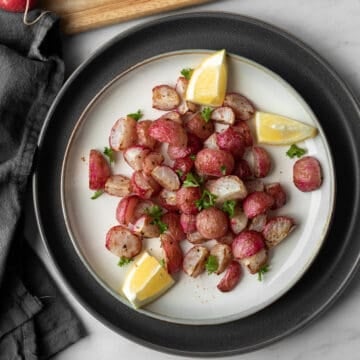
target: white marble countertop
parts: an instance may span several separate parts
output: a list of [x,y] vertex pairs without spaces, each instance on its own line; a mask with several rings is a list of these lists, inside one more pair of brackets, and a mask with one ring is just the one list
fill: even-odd
[[[232,12],[257,18],[277,26],[296,36],[317,51],[322,57],[326,59],[355,92],[360,94],[360,43],[359,37],[360,29],[360,0],[315,0],[311,1],[277,0],[268,1],[258,0],[222,0],[172,13],[195,11],[214,10]],[[252,353],[231,357],[231,359],[251,360],[260,359],[276,360],[290,359],[294,360],[313,359],[337,360],[340,358],[359,359],[360,345],[360,281],[358,273],[349,287],[337,302],[323,315],[304,329],[272,345]],[[121,358],[128,360],[145,358],[158,360],[179,358],[179,357],[161,353],[131,342],[112,331],[90,315],[77,301],[64,285],[45,249],[34,227],[34,219],[30,217],[28,231],[33,232],[34,246],[67,298],[83,321],[88,331],[88,336],[56,356],[56,360],[72,359],[101,360],[110,360]],[[137,24],[159,17],[155,16],[107,27],[70,37],[64,39],[64,54],[68,75],[83,61],[87,59],[96,49],[115,35]],[[31,203],[29,198],[28,207],[31,214]]]

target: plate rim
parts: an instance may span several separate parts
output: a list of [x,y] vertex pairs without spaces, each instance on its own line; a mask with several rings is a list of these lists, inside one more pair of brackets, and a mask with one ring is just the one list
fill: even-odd
[[[347,100],[351,102],[359,117],[359,103],[351,90],[348,86],[327,62],[312,49],[294,36],[279,28],[263,21],[255,19],[251,17],[225,12],[192,12],[184,14],[167,16],[160,19],[156,19],[131,28],[116,36],[101,47],[72,73],[58,94],[49,111],[40,135],[38,143],[38,147],[40,148],[51,118],[60,100],[70,85],[82,71],[87,66],[104,51],[115,43],[128,36],[149,27],[163,23],[172,20],[179,20],[194,17],[203,17],[214,16],[224,19],[230,18],[233,20],[252,24],[283,37],[309,54],[331,75],[347,96]],[[33,189],[35,213],[41,237],[50,256],[51,260],[61,277],[80,303],[91,313],[112,328],[126,337],[155,349],[182,355],[194,355],[199,356],[232,355],[254,350],[279,340],[298,330],[309,324],[318,317],[336,301],[350,283],[355,274],[356,270],[359,268],[360,254],[358,254],[349,271],[343,279],[337,289],[317,310],[307,317],[303,319],[297,325],[277,336],[264,341],[260,344],[256,344],[242,349],[216,351],[216,352],[177,350],[158,345],[136,337],[123,330],[113,326],[108,320],[103,318],[95,309],[90,308],[62,273],[61,268],[55,260],[45,235],[44,228],[41,220],[38,195],[38,171],[36,170],[33,176]],[[357,198],[355,202],[357,210],[359,207],[359,200]],[[356,148],[354,140],[352,142],[352,149]],[[357,166],[356,171],[360,172]]]

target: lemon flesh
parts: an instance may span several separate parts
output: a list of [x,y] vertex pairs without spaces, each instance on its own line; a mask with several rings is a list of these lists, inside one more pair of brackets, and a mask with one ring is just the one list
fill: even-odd
[[301,122],[277,114],[262,112],[256,112],[255,118],[257,139],[259,143],[278,145],[290,145],[316,136],[318,132],[316,128]]
[[136,308],[141,307],[153,301],[159,297],[174,284],[174,280],[161,265],[156,258],[152,257],[149,253],[145,252],[135,261],[127,276],[122,288],[122,291],[132,305]]
[[193,72],[189,81],[185,97],[187,101],[202,105],[213,106],[218,106],[222,105],[226,93],[228,72],[226,58],[226,50],[220,50],[204,59],[196,69]]

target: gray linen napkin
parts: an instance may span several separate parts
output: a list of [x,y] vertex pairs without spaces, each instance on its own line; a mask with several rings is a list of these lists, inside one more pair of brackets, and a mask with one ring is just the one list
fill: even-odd
[[[27,186],[31,171],[39,133],[47,112],[55,96],[62,84],[64,76],[64,66],[60,56],[60,42],[58,24],[58,18],[53,14],[46,14],[39,22],[32,26],[23,25],[22,15],[0,11],[0,356],[0,360],[33,359],[45,359],[53,355],[79,339],[84,333],[82,326],[76,316],[57,289],[40,261],[24,239],[24,203]],[[29,13],[30,20],[40,13],[36,10]]]

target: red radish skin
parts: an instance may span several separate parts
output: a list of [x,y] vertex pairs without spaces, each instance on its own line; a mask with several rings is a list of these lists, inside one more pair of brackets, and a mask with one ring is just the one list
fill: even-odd
[[239,283],[241,276],[241,268],[240,264],[236,261],[233,260],[227,268],[225,273],[224,275],[218,284],[217,287],[221,292],[228,292],[234,289],[237,284]]
[[216,138],[218,147],[223,150],[230,152],[235,158],[240,158],[244,155],[245,149],[245,144],[243,139],[242,136],[231,127],[228,127],[225,131],[218,133]]
[[199,211],[195,203],[195,202],[201,198],[201,195],[199,187],[181,187],[177,192],[176,198],[177,204],[178,207],[181,212],[185,214],[197,214]]
[[180,124],[168,119],[161,119],[161,118],[154,121],[149,128],[149,135],[153,138],[160,142],[164,142],[174,146],[184,147],[188,146],[187,145],[188,138],[185,130]]
[[186,236],[184,232],[180,223],[180,215],[176,213],[172,212],[168,212],[162,216],[161,221],[166,224],[168,228],[167,230],[171,235],[175,241],[180,241],[185,240]]
[[254,173],[255,177],[260,178],[266,177],[269,173],[271,169],[271,159],[268,152],[262,147],[257,146],[253,146],[252,151],[254,162]]
[[245,213],[245,214],[250,220],[258,215],[265,213],[273,206],[274,202],[274,201],[273,197],[268,194],[264,192],[259,192],[257,191],[250,194],[244,199],[243,204],[243,209]]
[[[147,176],[141,171],[135,171],[132,176],[131,179],[131,184],[133,192],[140,197],[144,199],[150,199],[156,192],[158,190],[157,186],[159,186],[152,178],[151,180],[151,176]],[[151,182],[152,179],[154,183]]]
[[238,121],[234,124],[233,129],[241,135],[244,141],[244,143],[246,147],[252,147],[254,142],[250,127],[249,126],[247,121]]
[[233,109],[234,112],[237,119],[246,121],[250,119],[254,114],[255,112],[255,108],[251,101],[244,96],[238,93],[230,93],[225,96],[225,97],[223,105],[228,106]]
[[214,207],[210,207],[210,208],[202,210],[196,217],[196,226],[198,231],[204,238],[209,239],[214,239],[219,238],[223,236],[227,233],[228,229],[228,218],[224,212]]
[[185,122],[185,127],[188,132],[196,136],[202,140],[206,140],[212,133],[214,133],[215,128],[213,122],[211,121],[206,122],[201,116],[199,113],[196,113],[186,121]]
[[186,175],[191,171],[194,165],[194,160],[193,160],[189,157],[184,157],[186,158],[176,159],[173,165],[173,168],[178,175],[181,180],[182,181],[184,181],[186,179]]
[[[26,8],[27,1],[25,0],[0,0],[0,9],[2,9],[11,12],[24,12]],[[37,0],[29,0],[29,10],[35,8],[37,4]]]
[[178,272],[182,269],[183,261],[183,254],[179,242],[174,239],[169,233],[165,233],[160,235],[161,246],[163,250],[166,268],[169,274],[173,274]]
[[272,183],[265,186],[265,190],[267,194],[268,194],[274,198],[274,203],[271,209],[274,210],[278,209],[282,207],[286,204],[287,200],[287,195],[285,191],[280,183]]
[[180,223],[183,230],[186,234],[192,233],[196,231],[196,215],[190,214],[181,213],[180,218]]
[[143,168],[144,161],[147,156],[150,152],[150,149],[147,148],[143,146],[137,145],[129,147],[125,150],[123,154],[125,160],[130,167],[136,171],[142,170]]
[[236,163],[236,168],[235,166],[234,174],[240,178],[242,180],[247,180],[252,178],[253,174],[249,164],[245,159],[238,159]]
[[111,170],[109,164],[100,151],[92,149],[89,156],[89,189],[94,190],[104,189],[106,182],[111,175]]
[[188,139],[186,147],[175,146],[173,145],[169,145],[167,151],[170,159],[174,160],[184,158],[190,155],[194,155],[198,153],[202,148],[202,141],[195,135],[188,133],[187,135]]
[[154,122],[151,120],[142,120],[144,121],[137,122],[136,126],[137,138],[137,144],[143,146],[144,146],[152,150],[156,148],[158,144],[157,140],[156,140],[149,135],[149,129],[151,125]]
[[234,168],[234,159],[232,155],[228,152],[223,150],[209,149],[202,149],[197,155],[195,161],[195,167],[198,173],[202,175],[206,175],[218,177],[231,174]]
[[134,220],[134,216],[135,210],[136,208],[139,203],[140,199],[138,196],[132,195],[131,196],[127,196],[121,199],[118,204],[116,211],[116,218],[119,223],[122,224],[126,225],[133,222]]
[[265,247],[264,239],[261,233],[251,230],[247,230],[240,233],[234,240],[232,244],[232,251],[235,258],[239,260],[253,256]]
[[322,174],[321,167],[319,161],[315,158],[311,156],[306,156],[296,161],[293,167],[293,180],[295,185],[300,191],[305,192],[310,192],[316,190],[321,187],[322,181]]

